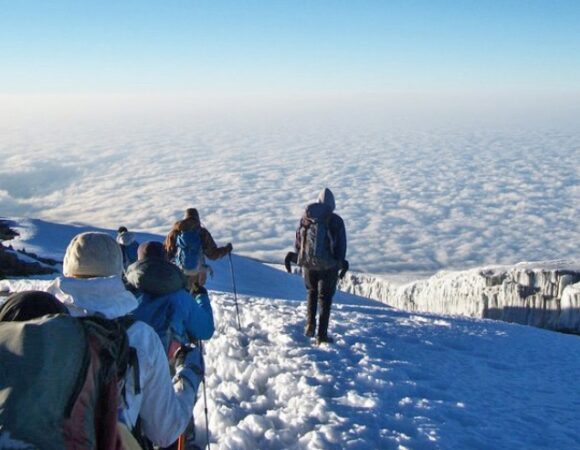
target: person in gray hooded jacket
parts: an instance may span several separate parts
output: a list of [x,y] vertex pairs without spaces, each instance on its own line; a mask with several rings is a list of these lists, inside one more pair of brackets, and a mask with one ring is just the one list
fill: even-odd
[[[317,202],[309,205],[300,221],[296,234],[295,245],[297,263],[302,266],[307,294],[307,317],[305,331],[306,336],[312,337],[316,334],[318,343],[334,341],[328,335],[328,329],[331,306],[340,271],[341,279],[348,268],[348,263],[345,259],[347,246],[346,232],[343,219],[338,215],[334,213],[335,205],[334,194],[326,187],[320,194]],[[316,312],[319,304],[320,312],[317,332],[316,329]]]

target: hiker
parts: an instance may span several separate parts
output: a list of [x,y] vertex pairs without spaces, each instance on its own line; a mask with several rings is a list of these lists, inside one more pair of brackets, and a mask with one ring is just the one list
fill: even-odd
[[126,269],[130,264],[134,263],[137,259],[137,251],[139,244],[136,240],[135,235],[131,232],[124,226],[118,227],[116,241],[120,246],[122,251],[123,259],[123,267]]
[[[125,274],[127,283],[136,296],[139,302],[139,306],[134,312],[135,317],[153,327],[160,337],[170,360],[172,359],[176,349],[183,345],[211,338],[215,329],[213,315],[207,290],[203,287],[195,287],[191,293],[186,290],[187,278],[179,268],[168,260],[163,244],[159,242],[147,241],[139,245],[138,252],[138,260],[129,267]],[[192,420],[184,435],[187,448],[194,447],[190,444],[195,440],[195,421],[192,414]],[[176,444],[167,448],[178,448]]]
[[186,278],[179,268],[168,260],[163,244],[159,242],[147,241],[139,245],[138,252],[138,260],[126,270],[126,279],[130,289],[134,291],[139,302],[139,306],[134,312],[135,317],[153,327],[160,337],[168,355],[171,356],[177,344],[187,344],[193,341],[210,339],[215,329],[213,315],[207,290],[199,286],[192,296],[186,289]]
[[[134,433],[140,432],[155,445],[166,446],[174,442],[189,423],[196,395],[201,379],[203,368],[200,349],[187,347],[182,349],[176,361],[176,375],[172,381],[164,348],[155,331],[144,322],[128,320],[127,333],[130,346],[136,349],[138,365],[138,380],[128,374],[125,380],[125,392],[123,409],[119,412],[119,418]],[[45,289],[56,296],[68,309],[73,316],[83,316],[96,315],[121,322],[139,305],[135,296],[125,289],[121,277],[123,270],[123,261],[121,249],[114,239],[105,233],[87,232],[75,236],[67,247],[63,264],[63,276],[56,279]]]
[[[102,375],[108,371],[103,364],[91,365],[91,356],[86,369],[79,347],[88,352],[83,341],[86,331],[79,323],[72,323],[68,309],[54,295],[41,291],[25,291],[10,295],[0,307],[0,322],[25,322],[22,327],[0,328],[0,348],[3,363],[11,366],[20,382],[25,383],[26,389],[19,389],[18,380],[0,377],[0,389],[11,387],[10,394],[3,397],[4,405],[0,405],[0,443],[7,437],[26,448],[30,445],[55,448],[69,447],[71,443],[81,440],[89,448],[94,440],[94,448],[106,450],[116,449],[131,450],[141,450],[140,445],[124,424],[118,422],[118,409],[113,398],[119,398],[118,378],[108,379]],[[32,360],[37,364],[48,363],[35,373],[19,372],[17,366],[26,367]],[[91,383],[83,383],[82,391],[77,393],[74,382],[96,376]],[[50,389],[51,395],[41,396],[48,402],[43,405],[37,396],[35,389],[45,391]],[[110,362],[119,370],[125,360],[117,354],[118,359]],[[41,414],[32,420],[29,401],[34,402],[34,411]],[[18,417],[23,413],[28,415],[28,421],[19,421]],[[80,358],[70,358],[76,351]],[[9,334],[9,343],[5,339],[4,332]],[[59,339],[64,345],[54,345]],[[65,407],[71,411],[70,416],[66,413]],[[128,341],[125,332],[125,346]],[[124,348],[122,343],[118,348]]]
[[[120,450],[124,447],[117,422],[118,409],[116,402],[111,409],[108,404],[112,398],[118,397],[117,378],[106,378],[91,362],[90,356],[85,360],[84,355],[88,355],[83,326],[69,315],[67,308],[54,295],[41,291],[24,291],[11,294],[0,307],[0,358],[3,369],[0,373],[0,391],[4,393],[0,398],[0,448],[42,448],[47,450],[76,447],[81,441],[87,448]],[[90,378],[92,383],[82,382]]]
[[217,246],[209,231],[201,225],[198,211],[194,208],[189,208],[186,211],[183,219],[175,223],[172,229],[166,238],[165,242],[165,246],[169,259],[174,261],[181,269],[188,278],[188,289],[195,289],[198,287],[204,286],[207,279],[207,272],[212,270],[205,262],[205,257],[214,260],[221,258],[230,253],[233,249],[233,245],[229,243],[222,247]]
[[[334,340],[328,336],[328,327],[333,295],[334,295],[339,275],[343,277],[348,269],[348,263],[345,259],[347,246],[346,232],[343,220],[340,216],[334,213],[335,205],[334,197],[330,189],[326,188],[320,192],[317,202],[308,205],[297,229],[295,243],[296,254],[288,253],[285,263],[288,270],[290,261],[297,262],[303,269],[304,279],[307,292],[307,314],[305,330],[305,336],[314,337],[315,331],[317,344],[325,342],[330,343]],[[317,333],[316,322],[317,302],[320,309]]]

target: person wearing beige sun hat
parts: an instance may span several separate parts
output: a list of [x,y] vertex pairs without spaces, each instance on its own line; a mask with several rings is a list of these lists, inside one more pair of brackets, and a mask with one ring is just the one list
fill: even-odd
[[[175,376],[172,380],[165,350],[156,332],[144,322],[132,320],[127,328],[128,344],[136,350],[139,369],[138,381],[129,373],[126,379],[124,408],[119,412],[119,419],[131,430],[135,429],[139,417],[142,434],[155,445],[166,446],[174,442],[185,429],[189,422],[202,372],[201,353],[193,349],[186,353],[176,368]],[[108,319],[121,320],[137,308],[138,302],[134,295],[126,290],[122,280],[123,264],[122,252],[114,238],[105,233],[87,232],[76,235],[67,247],[63,263],[63,276],[52,281],[44,290],[52,294],[65,305],[73,316],[97,315]],[[26,282],[20,286],[27,289]]]

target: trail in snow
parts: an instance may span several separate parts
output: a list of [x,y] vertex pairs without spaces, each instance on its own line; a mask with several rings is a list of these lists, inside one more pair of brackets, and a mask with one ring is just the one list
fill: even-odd
[[[243,333],[236,330],[234,302],[231,295],[213,292],[212,296],[219,332],[206,346],[208,402],[212,442],[222,449],[337,449],[341,448],[424,449],[578,448],[580,441],[577,425],[580,400],[576,387],[577,351],[580,347],[579,338],[529,328],[480,320],[466,320],[410,314],[379,306],[362,306],[355,303],[335,305],[331,318],[331,330],[336,340],[335,345],[316,347],[303,333],[304,303],[260,298],[240,297]],[[196,417],[202,430],[203,405],[201,399],[196,406]]]
[[[334,345],[317,347],[302,334],[305,314],[304,287],[301,278],[233,254],[243,331],[238,332],[229,266],[226,258],[212,263],[216,275],[209,283],[218,332],[206,343],[207,388],[212,448],[237,450],[250,449],[430,449],[527,449],[580,448],[580,395],[577,378],[580,368],[580,338],[523,326],[491,321],[401,312],[374,301],[337,291],[331,317],[330,332],[337,339]],[[84,227],[32,221],[21,221],[23,235],[18,242],[45,256],[61,257],[68,241]],[[8,286],[15,290],[34,287],[42,289],[48,280],[1,280],[0,290]],[[195,409],[199,445],[204,439],[203,400],[201,394]]]

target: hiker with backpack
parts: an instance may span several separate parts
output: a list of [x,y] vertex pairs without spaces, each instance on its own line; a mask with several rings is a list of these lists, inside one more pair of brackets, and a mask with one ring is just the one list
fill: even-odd
[[[308,205],[300,221],[296,232],[295,243],[296,253],[290,252],[287,256],[285,262],[286,267],[289,272],[291,262],[295,262],[302,267],[307,294],[307,313],[305,331],[305,335],[309,337],[316,337],[317,344],[334,342],[332,338],[328,336],[328,329],[332,300],[339,276],[343,278],[348,268],[348,263],[345,259],[347,247],[346,233],[343,219],[338,215],[334,213],[335,207],[334,194],[326,187],[320,194],[317,202]],[[320,310],[317,330],[316,321],[317,305]]]
[[[78,447],[108,450],[114,449],[137,450],[141,448],[125,427],[118,422],[119,372],[126,370],[121,355],[112,350],[129,349],[125,331],[121,339],[115,339],[111,346],[98,348],[101,335],[97,334],[95,324],[70,317],[68,310],[56,297],[44,291],[25,291],[10,295],[4,304],[0,305],[0,360],[5,371],[0,372],[0,390],[5,392],[0,398],[0,448],[30,448],[57,449]],[[97,363],[98,355],[104,351],[113,358]],[[43,370],[30,370],[40,366]],[[21,420],[24,415],[27,420]]]
[[205,257],[214,260],[218,259],[232,252],[233,246],[229,243],[222,247],[218,247],[209,231],[201,225],[198,211],[194,208],[189,208],[186,211],[183,219],[175,223],[172,228],[165,241],[165,246],[169,259],[173,261],[184,273],[188,279],[188,289],[195,289],[198,287],[204,286],[207,279],[207,273],[212,270],[205,262]]
[[153,327],[159,336],[169,356],[173,355],[175,347],[184,344],[188,344],[194,341],[210,339],[215,329],[213,315],[207,290],[201,286],[191,293],[186,290],[186,278],[178,267],[169,262],[163,245],[159,242],[148,241],[140,244],[138,251],[138,261],[131,265],[126,272],[126,279],[130,289],[134,292],[139,302],[139,306],[134,312],[135,317]]
[[[56,278],[46,289],[63,303],[73,316],[110,319],[103,326],[113,322],[125,328],[129,346],[135,349],[136,359],[124,378],[123,399],[118,415],[121,421],[133,432],[144,436],[155,445],[164,446],[172,444],[185,429],[189,422],[197,391],[203,375],[203,362],[199,348],[185,347],[181,349],[176,360],[175,376],[172,381],[164,347],[157,333],[148,325],[129,316],[139,306],[136,297],[125,289],[121,277],[123,270],[123,260],[121,250],[115,240],[105,233],[87,232],[74,237],[67,248],[63,264],[63,277]],[[75,363],[75,356],[71,353],[70,364]]]
[[[190,294],[186,289],[187,279],[179,268],[168,260],[163,244],[159,242],[147,241],[139,245],[138,252],[138,260],[128,268],[125,274],[128,287],[137,297],[139,305],[134,312],[135,317],[153,327],[158,334],[163,344],[169,359],[174,358],[175,350],[181,346],[190,344],[201,345],[199,341],[210,339],[215,329],[212,310],[207,290],[203,287],[194,287]],[[195,448],[191,445],[195,438],[195,421],[192,414],[192,420],[183,437],[188,443],[186,448]],[[175,445],[167,448],[178,448]]]
[[131,264],[137,260],[137,251],[139,244],[136,240],[135,235],[131,232],[124,226],[118,228],[116,240],[120,246],[122,251],[123,257],[123,265],[125,269]]

